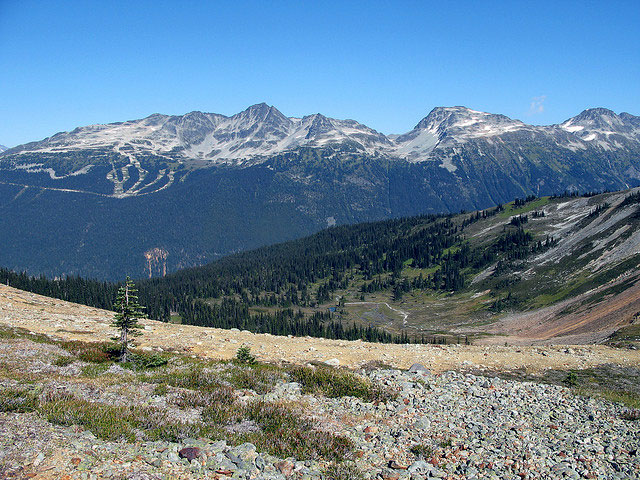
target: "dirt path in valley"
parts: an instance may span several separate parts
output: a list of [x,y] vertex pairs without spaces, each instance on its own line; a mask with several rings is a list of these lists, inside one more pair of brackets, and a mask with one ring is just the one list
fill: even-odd
[[[405,369],[416,361],[437,372],[462,367],[472,367],[503,370],[525,368],[532,373],[550,368],[583,368],[609,363],[640,367],[640,351],[623,350],[597,345],[567,347],[561,346],[519,346],[407,345],[382,344],[353,341],[332,340],[307,337],[285,337],[239,331],[170,324],[144,319],[145,330],[139,339],[140,347],[148,350],[185,352],[204,357],[220,359],[231,359],[241,345],[246,344],[261,361],[304,363],[316,361],[338,360],[339,365],[355,368],[373,360]],[[37,295],[0,285],[0,324],[25,328],[36,333],[43,333],[70,340],[103,341],[110,339],[117,332],[110,325],[114,313]]]
[[403,320],[403,326],[407,326],[407,320],[409,313],[403,311],[390,306],[388,303],[384,302],[347,302],[343,305],[347,306],[352,305],[384,305],[391,310],[399,314],[403,317],[402,322]]

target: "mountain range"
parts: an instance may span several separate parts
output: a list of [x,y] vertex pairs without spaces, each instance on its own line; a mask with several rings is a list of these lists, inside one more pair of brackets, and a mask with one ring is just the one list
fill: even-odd
[[51,275],[72,274],[114,279],[126,275],[156,275],[209,261],[233,252],[303,236],[328,226],[418,214],[480,209],[520,197],[571,191],[616,190],[640,185],[640,117],[601,108],[588,109],[558,125],[534,126],[500,115],[475,111],[464,107],[436,107],[408,133],[387,136],[353,120],[338,120],[318,114],[290,118],[263,102],[232,116],[199,112],[178,116],[155,114],[140,120],[82,127],[0,152],[0,240],[6,247],[0,253],[0,263],[6,267]]

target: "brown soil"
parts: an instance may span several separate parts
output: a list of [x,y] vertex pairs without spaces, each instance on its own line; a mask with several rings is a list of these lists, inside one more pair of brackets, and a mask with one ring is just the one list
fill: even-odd
[[[458,368],[473,368],[502,370],[525,369],[532,373],[547,369],[586,368],[608,363],[640,367],[640,351],[616,349],[600,345],[585,345],[568,348],[564,346],[526,346],[400,345],[321,339],[306,337],[285,337],[229,330],[170,324],[144,319],[145,330],[139,339],[139,346],[147,350],[188,352],[201,357],[231,359],[242,344],[249,345],[257,358],[264,361],[302,363],[337,359],[340,366],[359,367],[368,362],[377,361],[404,369],[414,363],[421,363],[435,372]],[[106,341],[115,335],[116,331],[110,324],[114,314],[110,312],[37,295],[5,286],[0,286],[0,324],[24,328],[37,333],[43,333],[70,340]]]
[[[585,344],[602,342],[617,330],[633,321],[640,309],[640,276],[636,275],[634,284],[619,294],[606,297],[596,302],[590,303],[588,299],[603,290],[630,279],[626,275],[586,293],[548,307],[529,312],[510,314],[492,325],[485,331],[495,335],[506,334],[502,337],[487,337],[481,341],[486,344],[510,343],[517,344]],[[575,310],[569,313],[562,313],[571,309]]]

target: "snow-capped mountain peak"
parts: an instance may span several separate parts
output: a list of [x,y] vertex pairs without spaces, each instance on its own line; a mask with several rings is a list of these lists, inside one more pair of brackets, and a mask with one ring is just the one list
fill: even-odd
[[573,134],[586,142],[597,145],[604,149],[619,148],[630,139],[635,140],[640,140],[640,118],[626,113],[619,115],[608,109],[599,107],[588,109],[560,124],[559,127],[565,131]]
[[561,124],[562,128],[568,131],[579,131],[584,129],[605,131],[610,130],[615,130],[624,127],[624,121],[614,112],[605,108],[592,108],[584,111]]
[[[56,134],[43,140],[13,148],[3,154],[3,158],[10,156],[19,162],[18,155],[51,154],[92,150],[111,151],[130,160],[134,166],[140,157],[165,157],[180,163],[194,162],[201,166],[216,164],[249,164],[258,163],[271,156],[303,147],[315,148],[346,145],[348,151],[399,158],[414,162],[430,161],[437,157],[447,166],[441,151],[455,149],[466,143],[478,141],[491,143],[508,135],[524,133],[528,139],[546,139],[571,150],[594,147],[608,149],[617,148],[640,141],[640,118],[626,113],[618,115],[610,110],[601,108],[589,109],[559,125],[536,127],[502,115],[483,112],[460,106],[435,108],[409,132],[398,136],[386,136],[354,120],[343,120],[327,117],[319,113],[298,118],[285,116],[277,108],[261,102],[231,116],[195,111],[179,116],[153,114],[143,119],[107,124],[91,125]],[[450,150],[445,156],[449,158],[452,154]]]
[[412,160],[418,161],[428,155],[437,147],[453,146],[473,139],[497,136],[507,133],[527,128],[528,126],[521,122],[499,114],[492,114],[474,110],[461,106],[454,107],[436,107],[424,118],[420,121],[412,131],[395,138],[398,154]]

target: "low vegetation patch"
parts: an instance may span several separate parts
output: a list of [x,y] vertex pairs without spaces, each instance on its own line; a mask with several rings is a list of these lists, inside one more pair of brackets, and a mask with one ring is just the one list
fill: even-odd
[[258,401],[249,403],[243,410],[244,416],[259,426],[260,430],[257,432],[239,435],[239,439],[253,443],[259,448],[282,458],[292,456],[296,458],[322,458],[337,461],[341,461],[348,457],[353,449],[353,443],[347,438],[319,430],[313,422],[303,417],[287,404]]
[[228,370],[225,376],[225,380],[238,389],[244,389],[253,390],[259,394],[264,394],[270,392],[276,384],[287,380],[286,372],[281,368],[272,365],[255,362],[251,364],[243,367],[237,367]]
[[[373,402],[384,402],[396,397],[394,393],[352,372],[328,367],[294,366],[281,367],[256,361],[248,349],[240,350],[237,358],[229,362],[202,360],[181,356],[133,351],[127,363],[117,362],[120,351],[116,344],[58,340],[45,336],[36,336],[36,341],[55,345],[65,351],[50,356],[50,363],[61,368],[77,361],[86,363],[73,386],[67,389],[64,375],[26,380],[25,376],[13,378],[17,383],[16,387],[0,389],[0,411],[14,413],[37,412],[52,423],[66,426],[77,425],[108,441],[180,441],[186,438],[209,438],[213,440],[225,440],[231,444],[253,443],[261,450],[281,458],[322,459],[335,462],[325,478],[363,478],[354,465],[342,463],[350,458],[354,445],[348,438],[323,430],[317,422],[307,417],[299,403],[280,400],[268,401],[254,394],[244,395],[249,390],[261,395],[273,392],[276,386],[285,382],[299,382],[304,392],[331,397],[351,396]],[[16,329],[0,329],[0,335],[6,338],[32,339],[32,335]],[[117,395],[129,398],[132,404],[107,401],[106,391],[120,388]],[[166,397],[165,406],[150,406],[144,395]],[[85,397],[75,386],[83,383],[90,387],[91,397]],[[130,370],[123,385],[119,367]],[[139,395],[125,396],[127,389],[140,390]]]
[[640,409],[633,409],[623,413],[621,416],[622,419],[630,421],[636,421],[640,420]]
[[[114,405],[80,399],[71,394],[52,392],[39,393],[26,388],[0,390],[0,411],[19,413],[37,411],[52,423],[66,426],[77,425],[89,430],[99,438],[110,441],[123,441],[151,440],[178,441],[188,438],[199,438],[224,439],[234,444],[252,442],[261,450],[283,458],[290,457],[312,459],[322,458],[337,461],[348,457],[354,447],[350,439],[319,430],[314,422],[302,416],[291,404],[256,401],[241,405],[232,391],[183,391],[171,401],[173,405],[184,408],[203,407],[200,421],[183,422],[173,419],[168,411],[156,407],[137,405]],[[232,425],[252,425],[252,428],[227,428]]]
[[39,343],[54,343],[57,341],[44,334],[37,334],[23,328],[6,326],[7,325],[0,325],[0,339],[27,339],[34,342]]
[[[52,364],[62,368],[78,360],[87,363],[77,380],[92,386],[92,398],[81,397],[79,393],[53,386],[47,377],[43,383],[31,384],[19,377],[17,387],[0,389],[0,411],[16,413],[37,412],[52,423],[66,426],[77,425],[108,441],[180,441],[186,438],[208,438],[236,444],[251,442],[261,450],[282,458],[323,459],[339,463],[349,458],[354,446],[350,439],[322,430],[317,423],[304,415],[302,408],[295,402],[265,401],[258,396],[240,401],[239,396],[250,389],[260,394],[270,393],[281,382],[299,381],[306,391],[333,397],[351,395],[371,401],[382,401],[392,397],[389,393],[353,373],[326,368],[296,367],[281,367],[257,362],[247,349],[241,357],[231,362],[206,361],[179,356],[166,356],[143,352],[133,352],[128,363],[116,363],[120,351],[111,343],[67,342],[40,336],[37,341],[54,344],[66,351],[50,358]],[[146,390],[149,395],[166,397],[166,407],[152,406],[131,396],[138,403],[133,405],[108,403],[97,390],[110,388],[112,376],[108,371],[114,364],[133,371],[127,378],[128,388]],[[332,478],[360,478],[351,467],[336,466]],[[0,333],[6,338],[32,338],[26,332],[2,329]]]
[[530,374],[525,369],[513,370],[508,373],[502,372],[495,374],[501,378],[510,380],[529,381],[559,385],[571,388],[574,393],[578,395],[593,397],[623,404],[631,409],[640,409],[640,369],[633,367],[626,367],[610,364],[604,364],[593,368],[565,370],[546,370],[543,375]]
[[375,402],[384,402],[394,399],[397,395],[389,390],[377,385],[370,381],[351,372],[336,369],[328,367],[320,367],[314,368],[301,366],[299,367],[292,367],[289,371],[291,378],[302,385],[304,393],[321,394],[330,397],[336,397],[351,396],[359,398],[366,401]]
[[0,390],[0,412],[7,412],[24,413],[33,411],[37,408],[38,402],[37,396],[33,391],[23,388],[9,388],[7,389]]
[[412,446],[410,450],[417,458],[422,459],[427,459],[431,458],[434,454],[434,450],[433,446],[425,444],[417,444]]
[[350,462],[337,463],[333,462],[325,468],[321,477],[327,480],[362,480],[365,478],[363,474],[354,463]]
[[609,389],[598,389],[591,387],[578,387],[574,389],[574,393],[581,395],[595,397],[622,404],[635,409],[640,409],[640,395],[634,392]]

